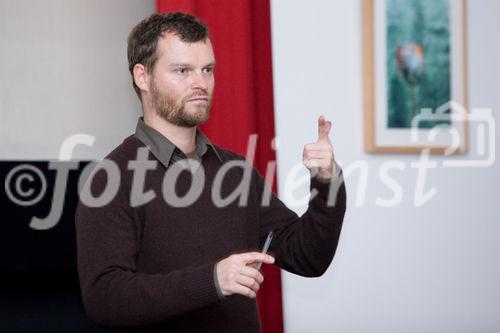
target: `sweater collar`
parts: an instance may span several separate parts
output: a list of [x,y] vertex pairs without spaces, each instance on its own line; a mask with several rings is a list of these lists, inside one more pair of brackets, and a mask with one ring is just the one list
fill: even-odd
[[[144,122],[143,117],[140,117],[137,123],[135,135],[142,143],[146,145],[154,156],[167,168],[172,163],[182,159],[186,158],[185,154],[172,142],[155,129],[149,126]],[[202,156],[204,156],[209,147],[213,150],[220,161],[223,161],[216,148],[198,127],[197,129],[196,138],[196,152],[194,158],[201,162]]]

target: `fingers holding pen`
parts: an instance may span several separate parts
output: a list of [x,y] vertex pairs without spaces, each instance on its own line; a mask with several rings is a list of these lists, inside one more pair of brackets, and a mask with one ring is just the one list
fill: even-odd
[[264,277],[259,270],[251,266],[256,262],[261,262],[270,264],[274,263],[274,258],[269,255],[257,252],[250,252],[246,253],[232,255],[218,262],[216,266],[218,282],[223,295],[226,296],[234,294],[238,294],[255,299],[257,293],[260,288],[260,284],[264,281]]

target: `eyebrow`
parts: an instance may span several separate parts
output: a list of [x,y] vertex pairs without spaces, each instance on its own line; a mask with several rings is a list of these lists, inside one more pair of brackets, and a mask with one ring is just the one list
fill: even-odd
[[[168,65],[170,67],[192,67],[192,65],[187,63],[173,63]],[[208,63],[207,65],[203,66],[203,68],[208,67],[214,67],[216,63],[215,61]]]

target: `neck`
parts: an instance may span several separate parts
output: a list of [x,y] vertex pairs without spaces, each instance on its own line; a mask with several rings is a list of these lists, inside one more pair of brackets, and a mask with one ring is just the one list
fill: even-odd
[[144,112],[144,122],[149,126],[153,128],[164,136],[178,147],[187,155],[191,154],[195,150],[196,144],[196,127],[181,127],[173,124],[167,121],[159,116],[155,113],[151,112]]

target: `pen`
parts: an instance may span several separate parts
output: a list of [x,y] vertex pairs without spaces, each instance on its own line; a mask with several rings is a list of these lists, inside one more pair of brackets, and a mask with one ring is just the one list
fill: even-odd
[[[270,244],[272,240],[273,236],[273,232],[271,230],[268,234],[261,253],[266,254],[270,246]],[[263,262],[258,262],[256,268],[256,269],[260,270],[262,263]]]

